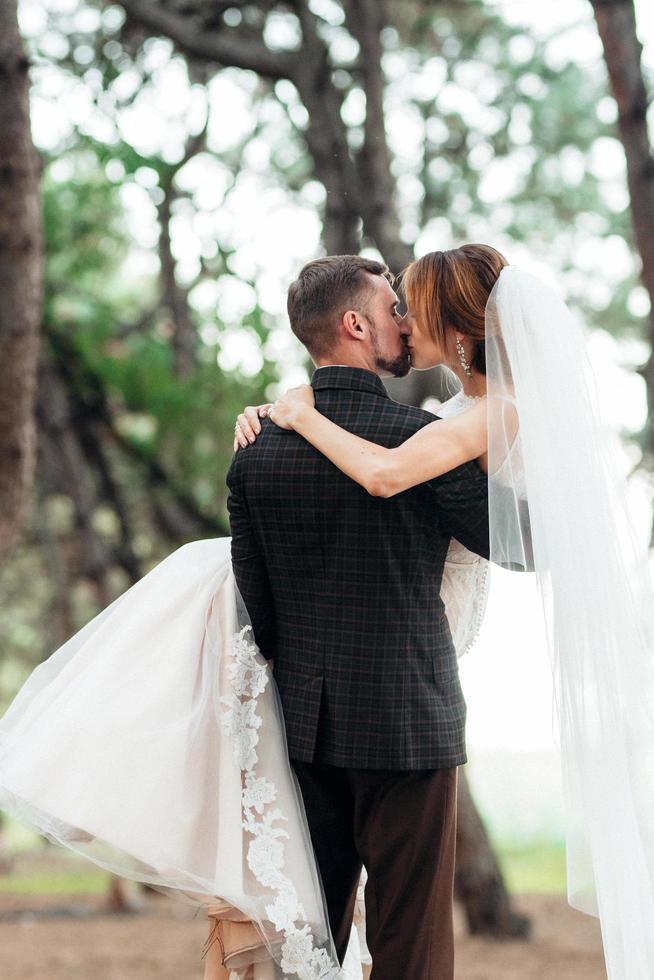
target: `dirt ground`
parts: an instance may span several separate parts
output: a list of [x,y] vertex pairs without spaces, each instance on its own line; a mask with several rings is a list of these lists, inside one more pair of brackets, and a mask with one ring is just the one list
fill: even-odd
[[[197,980],[202,980],[202,947],[208,930],[204,921],[194,916],[193,910],[161,896],[147,897],[144,910],[138,914],[118,916],[105,914],[102,896],[72,895],[24,895],[0,893],[0,980]],[[606,980],[597,921],[570,909],[563,897],[522,896],[518,907],[533,918],[533,938],[528,942],[501,943],[466,937],[461,919],[457,920],[457,955],[456,980]]]

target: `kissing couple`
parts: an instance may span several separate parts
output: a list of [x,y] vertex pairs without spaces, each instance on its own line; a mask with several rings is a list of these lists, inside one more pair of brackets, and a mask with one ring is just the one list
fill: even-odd
[[[482,244],[420,257],[404,271],[397,290],[384,264],[358,256],[330,256],[306,264],[288,290],[289,323],[317,366],[310,384],[238,417],[234,457],[227,477],[232,538],[191,542],[174,552],[98,615],[33,672],[0,722],[0,806],[49,837],[117,873],[178,893],[205,907],[212,920],[205,975],[213,980],[349,980],[360,977],[366,950],[353,923],[358,887],[365,868],[365,934],[374,980],[453,980],[452,914],[457,767],[465,762],[465,708],[456,665],[480,629],[493,564],[536,575],[550,642],[567,813],[568,893],[574,907],[600,916],[607,968],[612,980],[650,980],[654,973],[654,779],[654,677],[651,591],[646,564],[628,535],[624,485],[613,444],[601,425],[582,329],[557,293]],[[462,386],[436,415],[392,401],[380,379],[439,364],[448,366]]]

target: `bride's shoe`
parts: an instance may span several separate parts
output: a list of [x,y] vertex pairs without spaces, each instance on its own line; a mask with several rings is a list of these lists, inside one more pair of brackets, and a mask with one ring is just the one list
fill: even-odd
[[[205,945],[205,965],[204,980],[232,980],[234,975],[240,980],[249,980],[254,977],[254,968],[250,965],[245,973],[239,972],[244,962],[249,963],[259,958],[252,952],[260,948],[262,961],[267,957],[266,947],[253,923],[227,902],[218,902],[208,907],[207,914],[211,924],[209,936]],[[274,964],[261,962],[257,967],[257,980],[274,980]]]

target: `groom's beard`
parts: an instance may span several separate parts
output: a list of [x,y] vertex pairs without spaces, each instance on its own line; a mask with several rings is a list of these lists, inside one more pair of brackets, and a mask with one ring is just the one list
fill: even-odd
[[379,372],[389,372],[392,377],[399,378],[405,377],[409,372],[411,366],[410,351],[404,340],[401,341],[403,349],[402,353],[394,359],[387,358],[382,352],[379,346],[377,337],[376,326],[373,319],[369,318],[372,328],[372,340],[373,352],[375,359],[375,365]]

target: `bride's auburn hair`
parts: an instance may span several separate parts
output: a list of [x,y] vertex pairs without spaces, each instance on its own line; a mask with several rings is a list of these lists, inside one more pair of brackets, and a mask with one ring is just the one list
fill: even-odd
[[471,368],[486,374],[485,343],[485,309],[490,294],[503,268],[508,265],[506,258],[492,246],[480,244],[468,244],[455,249],[428,253],[408,266],[401,275],[401,288],[411,313],[443,350],[448,350],[447,328],[454,329],[474,341]]

